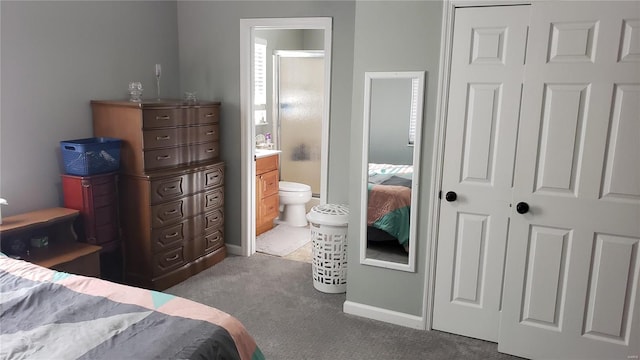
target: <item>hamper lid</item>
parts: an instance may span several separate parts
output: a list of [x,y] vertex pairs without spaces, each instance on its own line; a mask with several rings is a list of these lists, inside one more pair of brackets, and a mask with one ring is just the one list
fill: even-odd
[[348,205],[340,204],[323,204],[314,206],[307,215],[308,220],[313,223],[328,225],[339,226],[347,225],[349,220],[349,210]]

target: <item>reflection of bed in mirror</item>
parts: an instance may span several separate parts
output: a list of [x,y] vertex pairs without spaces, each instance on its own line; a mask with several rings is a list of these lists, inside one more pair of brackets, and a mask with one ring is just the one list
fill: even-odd
[[367,258],[406,263],[408,257],[410,226],[411,185],[412,187],[413,165],[378,164],[369,163],[368,172],[367,244]]
[[363,145],[361,174],[360,249],[360,263],[368,265],[403,271],[415,272],[416,245],[416,208],[419,183],[419,163],[422,114],[422,102],[424,95],[424,72],[416,71],[402,71],[398,72],[365,72],[365,81],[363,129]]

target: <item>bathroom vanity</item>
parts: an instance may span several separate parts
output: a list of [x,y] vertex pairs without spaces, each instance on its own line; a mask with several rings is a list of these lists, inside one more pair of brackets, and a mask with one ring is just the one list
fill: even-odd
[[280,150],[268,150],[256,149],[256,236],[273,228],[273,220],[279,216],[279,174],[278,170]]

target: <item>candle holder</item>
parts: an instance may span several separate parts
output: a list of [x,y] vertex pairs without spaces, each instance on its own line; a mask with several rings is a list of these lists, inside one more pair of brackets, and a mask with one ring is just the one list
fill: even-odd
[[157,99],[160,100],[160,82],[162,70],[161,69],[161,64],[155,64],[155,75],[156,79],[157,95]]

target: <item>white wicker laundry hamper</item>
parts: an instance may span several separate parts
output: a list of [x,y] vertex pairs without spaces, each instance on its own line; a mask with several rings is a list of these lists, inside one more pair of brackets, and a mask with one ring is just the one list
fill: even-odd
[[312,260],[313,282],[314,288],[324,293],[346,293],[347,259],[347,241],[349,210],[347,205],[333,204],[315,205],[306,216],[310,224],[310,234],[312,242]]

